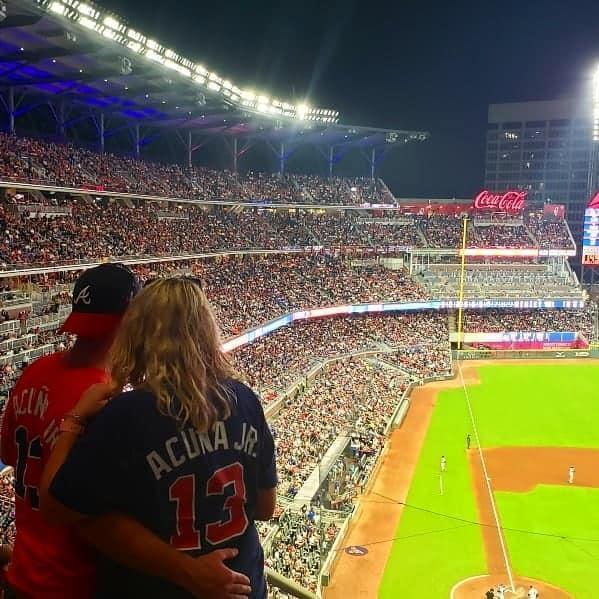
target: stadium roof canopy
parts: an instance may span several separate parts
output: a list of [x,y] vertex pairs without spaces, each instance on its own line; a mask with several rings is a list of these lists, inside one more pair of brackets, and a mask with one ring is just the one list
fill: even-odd
[[[140,126],[152,131],[173,130],[188,148],[190,161],[193,150],[198,148],[197,140],[217,135],[225,139],[236,160],[255,141],[268,142],[279,157],[282,168],[291,147],[308,143],[329,149],[326,154],[331,166],[351,149],[369,150],[373,169],[387,149],[413,141],[423,141],[429,137],[428,132],[393,130],[340,124],[338,111],[326,108],[317,108],[304,104],[294,104],[267,96],[265,91],[242,89],[232,82],[140,33],[118,16],[107,12],[92,3],[75,0],[0,0],[0,73],[1,103],[7,116],[5,129],[14,133],[16,120],[41,105],[49,107],[56,121],[56,132],[63,137],[82,120],[92,119],[98,132],[99,144],[103,151],[105,139],[115,130],[114,121],[121,121],[116,129],[131,128],[136,154],[145,141],[140,136]],[[110,128],[104,119],[111,119]]]

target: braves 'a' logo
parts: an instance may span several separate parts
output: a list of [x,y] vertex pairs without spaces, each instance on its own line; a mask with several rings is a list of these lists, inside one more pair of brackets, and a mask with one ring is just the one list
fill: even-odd
[[74,304],[78,304],[80,302],[85,303],[83,304],[88,305],[91,303],[91,299],[90,286],[88,285],[81,290],[77,296],[74,302]]

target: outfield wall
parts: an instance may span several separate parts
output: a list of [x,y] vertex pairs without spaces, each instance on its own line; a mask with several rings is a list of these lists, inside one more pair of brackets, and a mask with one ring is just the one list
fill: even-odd
[[471,349],[456,351],[458,350],[452,350],[452,356],[454,360],[473,360],[518,359],[526,360],[535,359],[570,359],[593,358],[599,358],[599,349],[592,348],[587,350],[575,349],[564,349],[558,350],[554,349],[500,350],[479,350]]

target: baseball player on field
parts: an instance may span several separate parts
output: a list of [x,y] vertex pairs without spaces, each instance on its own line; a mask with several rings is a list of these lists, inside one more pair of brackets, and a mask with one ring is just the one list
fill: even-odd
[[538,591],[535,587],[531,585],[527,593],[527,599],[536,599],[540,596]]
[[443,454],[441,457],[440,464],[440,470],[442,473],[446,471],[446,458]]
[[569,468],[568,475],[568,483],[573,485],[575,473],[575,468],[574,466],[570,466]]

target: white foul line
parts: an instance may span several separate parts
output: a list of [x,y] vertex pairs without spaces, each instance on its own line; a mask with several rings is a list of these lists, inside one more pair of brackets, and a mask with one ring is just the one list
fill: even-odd
[[500,524],[490,480],[487,469],[473,412],[471,405],[467,388],[463,376],[460,361],[457,360],[458,369],[471,421],[485,480],[498,534],[508,576],[512,592],[515,592],[515,588],[511,568],[508,557],[502,530]]

